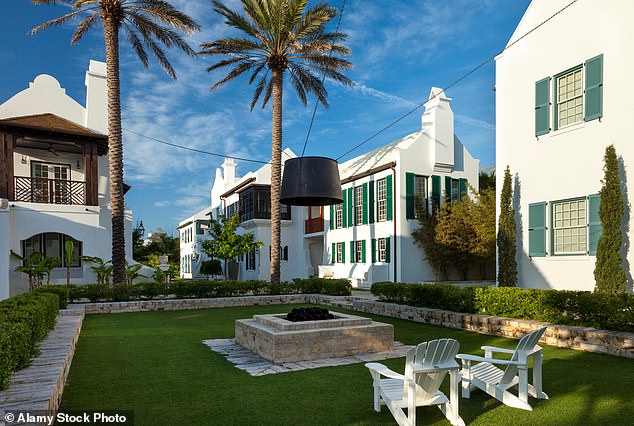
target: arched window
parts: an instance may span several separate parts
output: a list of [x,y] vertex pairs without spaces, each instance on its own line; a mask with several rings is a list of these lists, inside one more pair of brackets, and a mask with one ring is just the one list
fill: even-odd
[[70,266],[73,267],[81,267],[82,246],[82,242],[75,239],[65,234],[57,233],[42,233],[31,237],[22,241],[22,249],[23,257],[27,257],[35,252],[39,252],[43,254],[47,257],[55,257],[61,259],[62,263],[61,266],[65,267],[64,259],[65,245],[68,240],[73,242],[75,258]]

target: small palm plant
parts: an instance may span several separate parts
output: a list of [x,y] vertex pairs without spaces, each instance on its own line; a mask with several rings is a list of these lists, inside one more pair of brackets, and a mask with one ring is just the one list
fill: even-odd
[[97,284],[109,284],[110,276],[111,278],[113,268],[111,260],[105,261],[101,258],[94,256],[82,256],[82,260],[84,260],[96,264],[96,266],[90,266],[91,270],[97,275]]
[[74,245],[73,241],[69,240],[65,242],[64,253],[64,264],[66,268],[67,274],[67,286],[70,287],[71,271],[71,267],[72,263],[80,259],[81,257],[75,253]]

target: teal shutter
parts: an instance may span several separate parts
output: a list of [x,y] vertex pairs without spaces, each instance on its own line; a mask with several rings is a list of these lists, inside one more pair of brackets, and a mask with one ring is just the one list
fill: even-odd
[[589,230],[588,245],[588,254],[592,255],[596,255],[597,251],[598,243],[602,233],[602,224],[599,216],[600,198],[600,194],[593,194],[588,197],[588,213],[589,219],[588,226]]
[[585,110],[584,121],[590,121],[602,117],[602,104],[603,82],[603,55],[599,55],[586,61],[585,66]]
[[330,222],[329,226],[330,230],[332,230],[334,229],[335,221],[335,210],[334,205],[331,204],[330,207]]
[[355,263],[355,252],[354,241],[350,241],[350,261],[351,263]]
[[353,207],[354,203],[353,188],[348,188],[347,193],[348,191],[348,227],[352,227],[354,224],[354,220]]
[[463,178],[459,178],[459,190],[458,199],[461,200],[465,197],[467,196],[468,192],[467,183],[467,179]]
[[369,214],[369,223],[374,223],[375,221],[375,195],[374,182],[372,179],[369,183],[368,188],[369,202],[368,200]]
[[362,186],[362,223],[364,224],[368,224],[368,185],[369,184],[365,183]]
[[342,193],[343,197],[342,212],[342,227],[345,228],[348,226],[347,223],[347,190],[343,188]]
[[535,82],[535,135],[538,136],[546,134],[550,131],[550,77]]
[[366,263],[366,240],[362,240],[362,260],[361,258],[362,263]]
[[544,202],[539,203],[529,204],[528,221],[529,256],[536,257],[542,257],[546,256],[546,203]]
[[342,263],[345,263],[345,243],[342,242],[341,244],[342,252]]
[[441,180],[440,176],[432,175],[432,213],[434,208],[440,208],[441,190]]
[[451,176],[445,176],[445,197],[448,202],[450,202],[452,198],[452,180]]
[[392,213],[393,205],[393,201],[392,203],[393,195],[392,190],[393,186],[393,182],[392,175],[388,175],[386,178],[386,191],[387,195],[386,202],[386,220],[390,221],[393,217],[393,211]]
[[372,263],[376,263],[377,261],[377,241],[376,239],[372,239],[371,242],[371,250],[372,248],[371,257]]
[[336,244],[334,243],[333,242],[331,246],[332,248],[331,263],[334,264],[336,263]]
[[388,263],[390,263],[390,239],[388,236],[386,239],[385,237],[386,249],[386,258],[385,262]]
[[415,219],[415,202],[414,198],[415,194],[415,173],[406,173],[406,183],[405,187],[406,201],[406,219]]

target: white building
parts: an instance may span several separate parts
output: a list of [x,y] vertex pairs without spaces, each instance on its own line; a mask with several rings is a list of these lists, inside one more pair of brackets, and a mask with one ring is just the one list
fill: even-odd
[[202,242],[210,238],[207,231],[209,226],[211,211],[211,207],[207,207],[179,223],[178,228],[180,243],[180,277],[185,279],[200,278],[205,278],[200,273],[201,263],[208,258],[202,250]]
[[[597,242],[601,232],[598,210],[605,148],[613,143],[622,163],[622,178],[627,207],[626,222],[630,216],[628,200],[634,199],[630,175],[634,161],[634,147],[629,127],[633,109],[629,103],[630,94],[634,95],[631,72],[634,61],[634,52],[631,47],[634,34],[631,18],[634,14],[634,3],[630,0],[578,1],[496,58],[496,132],[497,154],[496,163],[498,206],[505,168],[508,164],[514,178],[514,203],[518,224],[517,256],[519,285],[526,288],[593,290],[595,284],[593,275]],[[569,0],[533,0],[510,39],[510,44],[564,7]],[[634,256],[630,249],[625,264],[632,264]],[[633,238],[631,231],[626,234],[625,248]]]
[[420,130],[341,164],[340,169],[344,202],[326,209],[326,221],[328,225],[325,236],[326,262],[330,262],[330,267],[322,267],[320,275],[352,279],[353,285],[368,287],[372,283],[382,281],[417,282],[435,280],[434,272],[424,259],[423,251],[412,241],[411,232],[419,226],[415,212],[414,197],[421,197],[429,207],[445,203],[445,195],[456,201],[468,192],[467,182],[477,190],[479,174],[479,160],[473,158],[466,148],[454,133],[454,119],[450,100],[441,89],[432,88],[422,116],[422,125]]
[[[85,107],[67,95],[56,79],[48,75],[40,75],[25,89],[0,105],[0,300],[28,290],[28,277],[23,273],[13,271],[21,262],[13,258],[11,252],[24,256],[36,251],[61,259],[65,241],[73,241],[77,254],[111,259],[111,215],[109,207],[106,72],[105,63],[91,61],[85,80],[87,90]],[[71,277],[73,283],[97,282],[89,263],[79,260],[72,264]],[[131,212],[126,210],[126,255],[131,261]],[[51,273],[52,283],[66,283],[66,268],[57,268]]]

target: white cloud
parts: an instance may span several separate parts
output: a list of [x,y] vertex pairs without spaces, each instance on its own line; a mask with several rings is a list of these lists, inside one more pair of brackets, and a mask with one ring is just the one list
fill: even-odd
[[489,130],[495,130],[495,125],[481,120],[466,116],[459,114],[454,114],[455,121],[459,122],[466,125],[482,129]]

